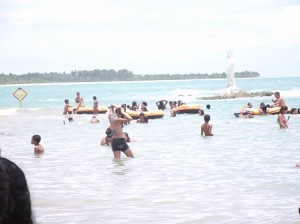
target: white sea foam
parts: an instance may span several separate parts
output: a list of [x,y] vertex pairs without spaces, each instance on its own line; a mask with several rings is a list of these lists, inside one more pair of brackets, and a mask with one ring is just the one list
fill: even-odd
[[211,96],[217,95],[221,93],[222,91],[221,89],[215,90],[208,90],[190,89],[176,89],[176,90],[168,92],[168,94],[175,96],[192,96],[196,97]]
[[7,108],[5,109],[0,109],[0,115],[3,116],[11,116],[17,113],[18,110],[21,110],[18,108]]
[[36,101],[41,102],[61,102],[61,99],[39,99]]
[[275,90],[278,91],[279,91],[281,96],[281,97],[286,98],[290,98],[299,97],[300,95],[300,89],[296,88],[294,88],[290,90],[283,90],[285,91],[279,90]]

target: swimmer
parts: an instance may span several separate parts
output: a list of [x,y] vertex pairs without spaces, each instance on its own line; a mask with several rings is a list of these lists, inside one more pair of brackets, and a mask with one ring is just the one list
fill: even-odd
[[200,108],[199,112],[199,116],[203,116],[204,114],[204,110],[201,110]]
[[292,108],[291,110],[291,114],[300,114],[300,108],[296,109],[298,108]]
[[39,135],[33,135],[31,140],[31,144],[35,145],[34,146],[34,154],[40,154],[44,153],[44,147],[40,144],[41,138],[41,136]]
[[170,110],[170,115],[171,117],[175,117],[176,115],[176,113],[174,111]]
[[132,152],[128,145],[127,144],[124,137],[123,128],[124,123],[128,123],[132,120],[131,116],[125,112],[125,108],[116,106],[117,105],[111,105],[110,108],[110,112],[109,116],[110,126],[112,130],[113,134],[113,137],[111,145],[112,146],[113,154],[115,159],[120,159],[121,155],[121,151],[128,157],[134,157]]
[[100,122],[98,118],[96,116],[92,116],[91,121],[90,119],[90,123],[99,123]]
[[113,133],[110,127],[109,126],[106,130],[105,135],[106,133],[106,136],[102,138],[101,143],[101,145],[107,145],[107,146],[111,145],[112,140],[113,136]]
[[210,115],[209,114],[205,114],[204,117],[204,121],[205,121],[201,126],[201,135],[205,134],[203,135],[207,136],[213,136],[212,131],[212,124],[209,123],[210,119]]
[[144,111],[148,111],[147,107],[147,103],[146,102],[142,102],[141,107],[141,111],[146,112]]
[[158,109],[163,110],[167,109],[166,108],[166,104],[167,106],[168,101],[164,100],[159,100],[161,101],[157,101],[156,104],[158,108]]
[[141,111],[140,116],[137,120],[137,123],[148,123],[148,118],[146,117],[145,116],[143,112],[142,113]]

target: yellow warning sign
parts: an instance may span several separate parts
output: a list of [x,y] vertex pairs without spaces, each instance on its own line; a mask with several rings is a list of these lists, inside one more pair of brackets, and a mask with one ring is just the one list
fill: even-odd
[[26,91],[21,88],[19,88],[13,93],[13,97],[14,96],[20,101],[21,101],[26,97],[27,93]]

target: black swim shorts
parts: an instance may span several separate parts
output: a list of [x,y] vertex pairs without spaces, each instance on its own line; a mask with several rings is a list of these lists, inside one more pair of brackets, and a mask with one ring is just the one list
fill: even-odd
[[124,152],[125,151],[128,149],[129,149],[129,147],[126,142],[124,138],[113,138],[111,145],[112,146],[112,150],[115,151],[120,151]]

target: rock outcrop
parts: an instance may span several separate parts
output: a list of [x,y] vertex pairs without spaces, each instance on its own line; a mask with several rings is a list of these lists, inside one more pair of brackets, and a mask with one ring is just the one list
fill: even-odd
[[239,89],[238,91],[237,89],[234,91],[226,91],[225,89],[224,93],[216,96],[200,97],[196,98],[202,100],[208,100],[225,99],[239,98],[244,97],[259,97],[268,96],[272,96],[273,92],[267,91],[255,92],[251,92],[249,93],[245,91]]

